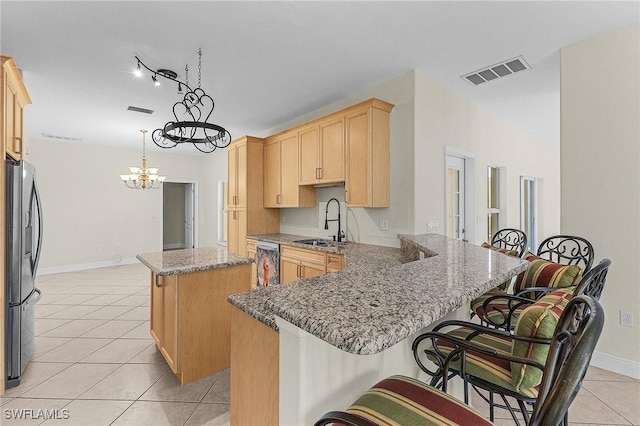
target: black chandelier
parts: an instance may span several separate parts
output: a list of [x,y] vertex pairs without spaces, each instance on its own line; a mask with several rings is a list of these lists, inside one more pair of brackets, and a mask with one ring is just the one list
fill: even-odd
[[[226,148],[231,143],[231,134],[221,126],[208,122],[215,106],[214,100],[201,89],[201,66],[202,50],[198,49],[198,87],[194,89],[189,88],[188,66],[185,66],[185,82],[179,80],[176,72],[166,69],[151,69],[136,55],[137,67],[134,73],[137,76],[142,76],[142,67],[152,73],[152,80],[156,86],[160,85],[158,76],[178,83],[178,94],[183,94],[183,85],[186,90],[183,100],[176,102],[172,108],[175,121],[168,121],[163,128],[158,128],[152,132],[152,141],[161,148],[173,148],[182,143],[191,143],[201,152],[210,153],[219,148]],[[186,120],[180,121],[177,115],[186,116]]]

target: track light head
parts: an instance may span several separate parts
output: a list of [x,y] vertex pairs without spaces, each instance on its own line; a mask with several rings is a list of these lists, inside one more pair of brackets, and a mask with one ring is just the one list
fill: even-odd
[[155,86],[160,86],[160,83],[155,75],[154,75],[151,77],[153,82]]
[[142,77],[142,73],[140,61],[138,61],[137,66],[137,67],[134,71],[134,76],[139,77],[137,78]]

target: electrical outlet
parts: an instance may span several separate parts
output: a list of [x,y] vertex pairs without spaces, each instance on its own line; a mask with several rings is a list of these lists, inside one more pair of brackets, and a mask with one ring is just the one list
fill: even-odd
[[389,230],[389,220],[387,219],[380,219],[379,222],[379,229],[385,231]]
[[438,221],[434,220],[428,220],[426,226],[426,230],[429,231],[437,231],[439,227],[439,225]]
[[633,327],[633,313],[629,312],[620,311],[620,325],[628,327]]
[[319,217],[315,216],[313,218],[313,224],[314,226],[318,226],[318,218]]

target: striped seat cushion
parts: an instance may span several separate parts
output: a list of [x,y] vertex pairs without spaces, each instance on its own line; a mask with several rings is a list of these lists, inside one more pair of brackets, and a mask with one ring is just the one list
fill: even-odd
[[354,402],[346,411],[351,414],[368,420],[378,425],[461,425],[468,426],[472,425],[483,426],[492,424],[462,402],[446,394],[417,380],[404,376],[396,375],[380,381]]
[[564,265],[552,262],[538,257],[528,252],[523,258],[531,263],[526,271],[518,276],[514,284],[514,294],[526,288],[533,287],[546,287],[563,288],[573,286],[580,281],[582,269],[578,266],[574,265]]
[[[504,312],[508,312],[508,308],[505,303],[500,303],[500,300],[496,300],[495,305],[491,304],[489,309],[485,312],[484,305],[485,301],[491,297],[507,294],[506,292],[496,288],[472,300],[471,305],[471,309],[479,318],[483,319],[487,318],[491,323],[498,324],[502,323],[504,319],[497,309]],[[496,309],[490,308],[495,307]]]
[[[493,383],[503,388],[518,392],[527,397],[536,398],[539,390],[535,387],[528,389],[524,389],[516,390],[512,373],[512,366],[509,361],[491,356],[469,352],[466,355],[465,374]],[[512,349],[512,339],[509,337],[498,336],[486,334],[470,337],[474,330],[466,327],[459,327],[446,333],[447,335],[461,339],[468,340],[477,345],[492,349],[503,355],[511,355]],[[453,349],[453,344],[441,338],[436,344],[441,356],[447,356]],[[449,369],[458,372],[460,368],[460,361],[452,361],[449,365]],[[434,362],[434,355],[426,354]]]
[[[525,308],[520,315],[516,325],[514,335],[521,337],[530,337],[549,340],[553,337],[558,322],[567,304],[572,297],[572,293],[560,288],[544,296],[533,304]],[[541,381],[543,372],[538,368],[529,365],[512,362],[513,384],[518,391],[539,385]],[[532,360],[545,365],[550,348],[549,344],[534,343],[515,340],[512,346],[512,355]]]

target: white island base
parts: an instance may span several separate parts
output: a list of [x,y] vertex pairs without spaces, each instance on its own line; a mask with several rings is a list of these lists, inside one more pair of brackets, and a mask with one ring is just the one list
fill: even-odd
[[[376,354],[368,355],[359,355],[346,352],[333,346],[277,316],[276,320],[279,330],[279,424],[288,426],[313,425],[325,412],[345,409],[363,393],[380,380],[395,374],[400,374],[419,379],[428,383],[431,378],[419,369],[413,357],[412,346],[413,340],[420,334],[430,330],[441,321],[453,319],[469,320],[469,307],[465,306],[459,308],[437,322],[417,332],[400,342]],[[462,385],[460,379],[454,379],[448,383],[448,393],[462,399]]]

